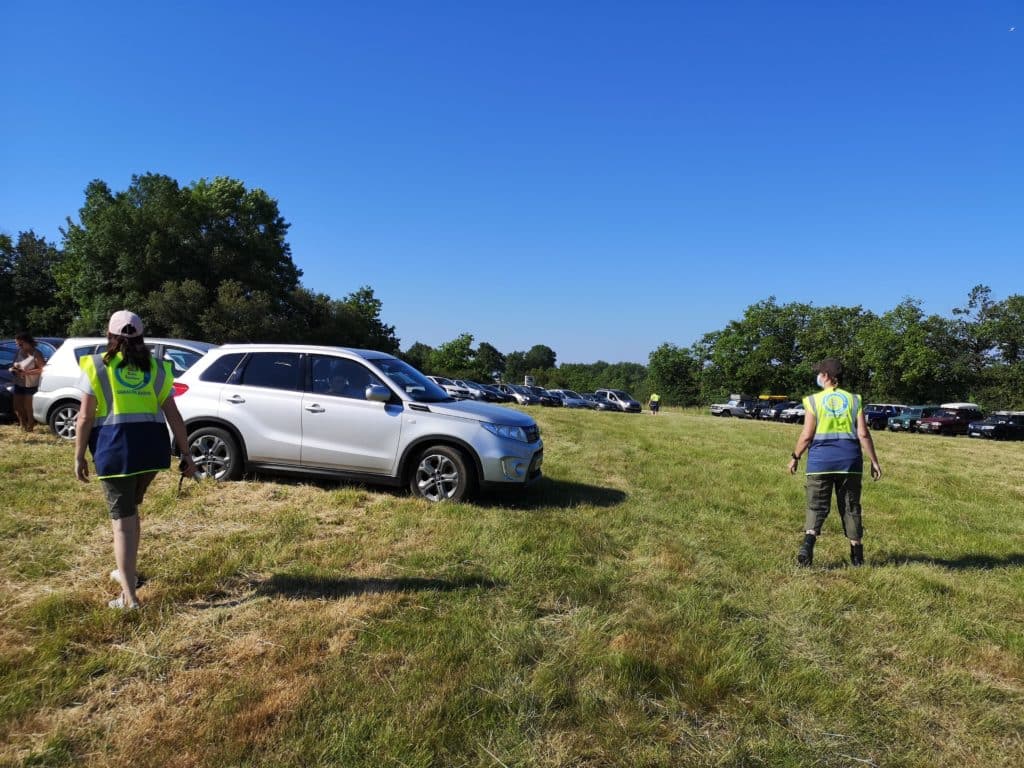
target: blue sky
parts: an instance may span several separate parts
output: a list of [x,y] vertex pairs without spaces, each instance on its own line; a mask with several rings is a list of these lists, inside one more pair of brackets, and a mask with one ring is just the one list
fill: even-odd
[[417,340],[435,346],[466,331],[506,352],[547,343],[562,362],[638,361],[666,340],[684,346],[742,314],[746,306],[765,297],[887,310],[908,295],[922,299],[927,311],[948,314],[977,282],[992,286],[996,298],[1024,291],[1020,265],[1024,201],[1024,0],[845,2],[451,2],[6,3],[0,61],[0,232],[31,229],[56,241],[66,216],[76,218],[86,184],[95,177],[123,190],[135,173],[163,172],[185,183],[226,174],[269,192],[291,225],[289,241],[307,287],[338,297],[370,284],[406,348]]

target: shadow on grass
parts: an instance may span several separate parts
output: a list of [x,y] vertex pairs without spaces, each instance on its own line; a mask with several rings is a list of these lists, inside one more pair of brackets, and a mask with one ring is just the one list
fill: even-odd
[[512,489],[507,492],[491,490],[485,492],[474,502],[482,506],[527,510],[546,508],[569,508],[585,505],[605,508],[620,505],[627,500],[629,494],[617,489],[567,481],[556,480],[545,477],[534,485],[525,489]]
[[[548,508],[570,508],[585,505],[605,508],[620,505],[627,500],[628,494],[618,489],[542,477],[540,481],[527,488],[511,487],[507,489],[493,488],[485,489],[469,502],[478,506],[525,510]],[[391,494],[397,498],[412,498],[406,488],[384,485],[368,485],[355,481],[285,475],[255,474],[246,474],[247,479],[259,482],[270,482],[286,486],[312,485],[326,491],[344,487],[364,489],[371,492]]]
[[929,556],[897,553],[869,563],[874,566],[901,565],[920,563],[937,566],[951,570],[984,570],[1007,567],[1024,567],[1024,554],[1018,553],[1002,556],[995,556],[971,553],[954,558],[938,558]]
[[503,584],[487,577],[470,576],[446,579],[411,577],[389,578],[320,578],[275,574],[267,580],[255,584],[256,594],[264,596],[281,596],[296,599],[334,599],[367,594],[381,594],[407,592],[423,592],[427,591],[448,592],[483,588],[494,589],[503,588]]

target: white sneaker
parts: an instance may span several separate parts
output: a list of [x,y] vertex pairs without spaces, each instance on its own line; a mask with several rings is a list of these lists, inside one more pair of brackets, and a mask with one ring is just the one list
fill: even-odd
[[131,604],[126,604],[123,596],[121,596],[108,602],[108,608],[119,610],[137,610],[141,607],[138,602]]
[[[120,575],[118,569],[115,569],[110,572],[109,576],[110,580],[120,584]],[[140,588],[144,581],[141,575],[137,574],[136,579],[136,589]]]

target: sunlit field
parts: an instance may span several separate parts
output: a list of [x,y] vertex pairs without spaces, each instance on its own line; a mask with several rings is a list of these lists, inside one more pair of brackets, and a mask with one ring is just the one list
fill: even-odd
[[875,435],[885,477],[864,489],[866,567],[852,569],[838,517],[830,517],[810,570],[794,566],[803,523],[803,480],[784,471],[799,428],[666,410],[658,416],[532,409],[545,439],[545,480],[526,494],[488,496],[470,504],[432,506],[398,491],[262,477],[224,485],[188,483],[177,497],[177,476],[164,472],[151,490],[143,515],[141,612],[112,612],[110,528],[98,483],[78,484],[72,476],[73,447],[41,432],[25,437],[10,425],[0,425],[0,764],[15,766],[374,766],[1021,766],[1024,759],[1024,445],[916,435]]

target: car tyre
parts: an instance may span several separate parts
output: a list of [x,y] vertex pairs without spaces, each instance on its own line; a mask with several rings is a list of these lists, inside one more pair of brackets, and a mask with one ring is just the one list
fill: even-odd
[[188,444],[190,453],[199,470],[197,477],[214,479],[218,481],[239,479],[242,473],[243,463],[240,448],[236,439],[226,430],[215,427],[201,427],[188,435]]
[[77,428],[76,423],[81,404],[75,401],[63,401],[51,410],[48,419],[48,424],[54,435],[66,440],[75,440]]
[[461,501],[469,495],[473,486],[473,479],[465,455],[457,449],[443,445],[435,445],[427,448],[419,454],[410,477],[409,488],[414,495],[432,502],[450,501],[455,502]]

